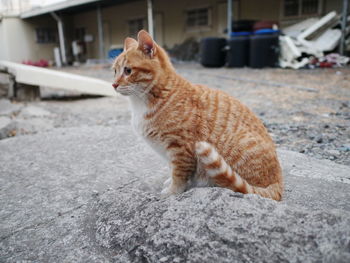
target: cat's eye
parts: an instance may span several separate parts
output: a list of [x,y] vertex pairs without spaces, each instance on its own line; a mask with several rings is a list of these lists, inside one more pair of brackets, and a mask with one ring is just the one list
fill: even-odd
[[116,74],[116,69],[114,69],[114,77]]
[[124,67],[124,74],[128,76],[129,75],[130,75],[132,71],[131,68],[127,67]]

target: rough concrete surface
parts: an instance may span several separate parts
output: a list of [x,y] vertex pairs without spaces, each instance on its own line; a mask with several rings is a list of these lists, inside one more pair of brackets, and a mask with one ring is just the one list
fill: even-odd
[[22,107],[18,104],[12,103],[8,99],[0,98],[0,116],[7,115],[15,114],[15,113],[19,112]]
[[[311,212],[304,208],[297,207],[264,200],[256,196],[245,196],[223,189],[207,189],[195,189],[176,197],[161,200],[155,196],[132,189],[125,189],[121,191],[107,193],[101,197],[95,208],[97,212],[96,229],[96,239],[97,243],[110,250],[118,251],[121,255],[116,255],[113,259],[118,262],[292,262],[349,262],[350,258],[349,244],[350,240],[349,214],[345,215],[341,211],[331,213],[323,211]],[[136,197],[130,202],[130,194]]]
[[[213,262],[350,262],[350,166],[349,112],[349,68],[325,71],[251,70],[205,69],[191,64],[178,64],[176,69],[191,81],[222,89],[240,99],[262,118],[277,144],[285,178],[285,195],[281,203],[251,195],[243,195],[221,188],[196,188],[177,196],[162,199],[159,194],[163,183],[169,176],[169,167],[139,138],[135,137],[129,124],[130,116],[126,100],[119,96],[112,98],[83,98],[78,94],[42,89],[45,99],[39,102],[21,103],[0,99],[0,181],[0,262]],[[109,68],[91,68],[73,69],[76,73],[99,77],[111,82],[113,74]],[[287,149],[306,153],[292,152]]]
[[28,105],[21,103],[12,103],[8,100],[2,99],[0,102],[0,140],[9,137],[21,134],[30,134],[49,130],[54,128],[54,120],[56,116],[48,111],[40,107],[32,105]]
[[284,200],[280,203],[255,196],[237,194],[222,188],[197,188],[175,197],[161,198],[159,194],[163,181],[169,176],[169,168],[140,139],[135,137],[129,125],[113,125],[109,127],[96,126],[71,128],[59,128],[46,132],[9,138],[0,141],[0,262],[13,262],[25,260],[36,262],[255,262],[350,262],[350,168],[330,161],[322,161],[289,151],[278,151],[284,170],[286,190]]
[[9,117],[4,116],[0,116],[0,139],[2,139],[8,137],[9,134],[14,127],[13,123]]
[[42,101],[26,103],[20,102],[11,102],[5,99],[0,99],[0,139],[18,135],[29,134],[33,134],[41,131],[45,131],[63,127],[75,127],[95,125],[111,126],[125,124],[129,121],[130,117],[127,100],[120,96],[113,98],[103,97],[82,99],[80,95],[64,92],[65,95]]

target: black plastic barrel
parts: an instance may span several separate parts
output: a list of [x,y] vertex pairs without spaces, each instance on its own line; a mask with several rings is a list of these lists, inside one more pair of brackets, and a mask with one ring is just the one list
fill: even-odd
[[224,65],[225,63],[226,52],[225,49],[226,44],[226,40],[225,38],[221,38],[209,37],[210,38],[205,38],[201,40],[200,47],[200,61],[203,66],[208,67],[220,67]]
[[256,68],[271,67],[275,67],[278,65],[279,47],[279,38],[278,34],[269,34],[267,35],[254,35],[250,37],[250,44],[249,63],[249,67]]
[[249,36],[235,36],[228,40],[227,62],[227,66],[230,67],[243,67],[248,66],[249,58]]

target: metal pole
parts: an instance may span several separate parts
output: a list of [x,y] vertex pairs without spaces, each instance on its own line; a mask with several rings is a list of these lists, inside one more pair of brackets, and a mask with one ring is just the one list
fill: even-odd
[[147,5],[148,21],[148,31],[151,37],[154,39],[154,29],[153,12],[153,0],[147,0]]
[[227,35],[229,39],[231,37],[232,29],[232,0],[227,0]]
[[343,0],[342,15],[342,19],[341,24],[342,34],[340,46],[340,54],[343,55],[344,55],[345,51],[345,39],[346,35],[347,19],[348,14],[349,0]]
[[100,59],[103,59],[104,57],[104,37],[103,26],[102,15],[100,5],[98,5],[97,10],[97,20],[98,30],[99,48],[99,55]]
[[51,13],[52,16],[57,22],[59,36],[60,50],[62,61],[63,64],[67,64],[66,52],[65,43],[64,32],[63,28],[63,24],[62,20],[56,13],[52,12]]

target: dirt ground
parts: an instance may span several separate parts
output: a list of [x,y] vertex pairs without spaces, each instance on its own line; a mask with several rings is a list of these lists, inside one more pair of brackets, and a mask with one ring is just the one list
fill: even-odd
[[[220,89],[239,99],[248,106],[261,118],[268,129],[277,145],[282,148],[300,152],[321,159],[329,159],[339,163],[350,165],[350,68],[301,70],[269,69],[260,70],[247,68],[241,69],[218,68],[220,69],[205,68],[195,63],[176,63],[175,67],[179,73],[194,83],[204,84],[212,88]],[[113,73],[109,65],[97,66],[88,66],[64,68],[63,71],[94,77],[113,82]]]

